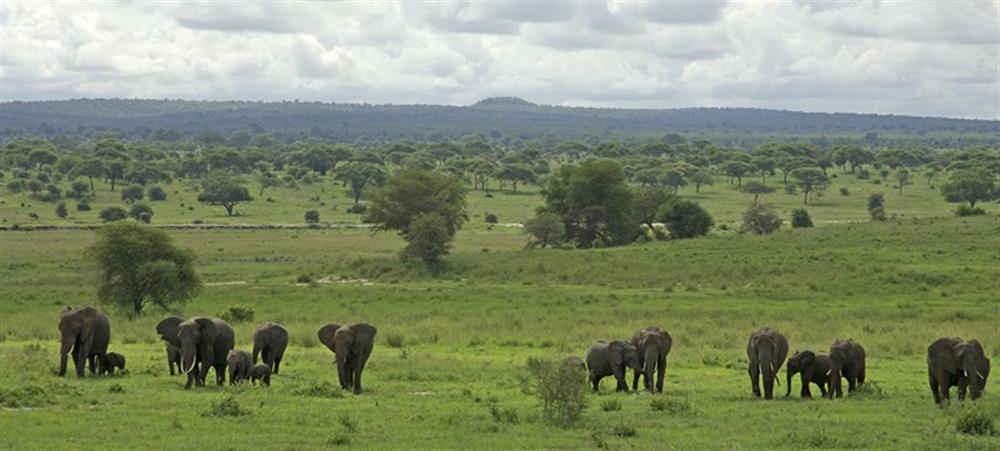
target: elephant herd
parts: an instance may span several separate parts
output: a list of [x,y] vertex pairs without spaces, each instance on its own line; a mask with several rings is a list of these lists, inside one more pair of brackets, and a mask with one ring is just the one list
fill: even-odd
[[[216,384],[223,386],[228,369],[230,385],[248,381],[254,384],[270,385],[272,374],[278,375],[289,339],[288,331],[279,324],[268,322],[257,327],[253,336],[252,352],[235,348],[235,330],[225,321],[218,318],[200,317],[184,318],[172,316],[159,321],[154,330],[164,342],[170,374],[188,374],[185,389],[204,385],[210,369],[215,369]],[[89,362],[91,373],[103,375],[125,367],[125,358],[120,354],[107,351],[110,340],[110,322],[107,317],[92,307],[73,309],[67,306],[60,315],[59,329],[61,336],[60,365],[59,376],[65,376],[68,357],[72,356],[78,377],[84,377],[85,365]],[[339,380],[342,388],[358,394],[362,391],[361,378],[364,367],[371,354],[377,331],[373,326],[363,323],[340,325],[330,323],[319,329],[318,338],[329,349],[335,353]]]
[[[186,319],[172,315],[156,324],[156,332],[164,342],[170,374],[187,374],[186,388],[204,386],[208,371],[214,367],[217,385],[223,385],[228,368],[230,385],[247,381],[269,386],[272,374],[278,375],[289,339],[288,331],[281,325],[268,322],[257,327],[254,333],[252,353],[235,348],[235,331],[220,318],[196,317]],[[823,397],[843,397],[842,380],[847,379],[849,393],[864,385],[866,353],[862,345],[851,339],[834,341],[827,353],[800,351],[788,358],[789,346],[786,336],[766,326],[752,332],[747,343],[748,369],[753,395],[772,400],[779,372],[786,360],[787,397],[792,391],[792,378],[798,373],[801,378],[801,397],[811,397],[810,384],[815,384]],[[633,370],[632,390],[638,390],[640,375],[648,392],[662,393],[668,355],[674,343],[671,334],[657,327],[648,327],[636,331],[629,340],[597,341],[587,352],[585,361],[570,356],[566,363],[586,370],[591,387],[597,392],[602,378],[614,376],[617,391],[628,391],[627,370]],[[978,399],[985,388],[991,364],[978,341],[942,337],[929,345],[927,356],[929,385],[935,402],[943,407],[948,403],[950,387],[957,387],[960,401],[971,391],[971,399]],[[105,374],[125,369],[125,356],[107,350],[110,340],[110,323],[107,317],[92,307],[73,309],[67,306],[60,315],[59,327],[61,339],[59,376],[65,376],[68,356],[72,356],[78,377],[83,377],[88,362],[92,374]],[[364,323],[341,325],[331,323],[321,327],[317,334],[319,341],[335,354],[340,387],[358,394],[362,392],[362,372],[372,352],[377,331],[375,327]]]

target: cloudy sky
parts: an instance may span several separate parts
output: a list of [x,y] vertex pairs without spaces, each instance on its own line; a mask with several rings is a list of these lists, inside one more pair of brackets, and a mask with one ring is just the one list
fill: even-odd
[[1000,9],[996,0],[963,3],[923,1],[897,2],[558,2],[391,3],[157,2],[47,3],[6,1],[0,3],[0,94],[3,101],[95,97],[282,100],[293,99],[346,102],[468,104],[486,96],[511,95],[546,104],[657,108],[697,106],[741,106],[816,111],[868,112],[1000,119]]

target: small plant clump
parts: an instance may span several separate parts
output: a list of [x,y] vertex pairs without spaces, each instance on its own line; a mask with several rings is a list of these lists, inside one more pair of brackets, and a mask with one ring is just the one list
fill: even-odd
[[226,417],[239,417],[248,416],[253,413],[240,406],[236,399],[231,395],[220,400],[212,402],[209,410],[202,414],[203,416]]
[[956,428],[957,432],[965,434],[986,436],[994,434],[994,418],[986,412],[979,408],[968,406],[962,406],[966,408],[958,415],[956,422]]
[[250,322],[254,320],[255,312],[251,307],[240,305],[232,305],[225,311],[221,312],[218,316],[227,322],[238,323]]
[[793,228],[810,228],[814,226],[814,225],[807,211],[803,208],[798,208],[793,210],[791,223]]

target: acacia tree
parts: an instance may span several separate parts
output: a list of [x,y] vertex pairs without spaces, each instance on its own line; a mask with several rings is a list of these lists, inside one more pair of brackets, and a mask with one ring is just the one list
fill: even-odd
[[552,177],[542,193],[546,203],[544,210],[559,215],[562,219],[566,229],[566,239],[576,242],[579,248],[588,248],[596,245],[609,246],[629,244],[634,241],[640,232],[634,213],[634,202],[631,190],[627,186],[621,168],[617,163],[607,160],[588,160],[576,165],[564,165]]
[[976,203],[980,201],[988,201],[994,199],[995,187],[995,181],[993,173],[989,169],[983,168],[956,171],[949,176],[949,181],[941,186],[941,192],[945,197],[948,202],[968,202],[971,209],[974,208]]
[[829,179],[820,168],[809,167],[796,169],[790,173],[804,193],[804,204],[808,204],[808,200],[810,193],[818,192],[824,190]]
[[754,204],[758,203],[759,195],[773,193],[775,189],[763,183],[755,181],[750,181],[740,189],[744,192],[754,195]]
[[709,186],[714,184],[714,178],[707,171],[700,169],[691,174],[690,178],[695,187],[696,193],[700,193],[700,188],[703,186]]
[[190,251],[179,249],[175,246],[171,237],[164,231],[130,222],[120,222],[97,229],[97,240],[87,248],[85,255],[98,266],[99,273],[97,287],[99,299],[127,311],[130,317],[140,315],[146,305],[150,302],[165,309],[174,304],[184,302],[200,290],[201,282],[193,267],[194,256]]
[[902,195],[903,193],[904,186],[908,185],[912,183],[909,179],[910,174],[908,170],[904,168],[899,170],[895,173],[895,177],[897,181],[897,187],[899,191],[899,195]]
[[221,205],[226,211],[228,216],[232,216],[234,211],[235,206],[241,202],[254,200],[253,199],[246,188],[236,180],[226,176],[216,176],[211,178],[203,185],[203,192],[198,195],[197,200],[210,205]]
[[337,168],[335,178],[336,180],[341,181],[350,186],[354,199],[354,203],[357,204],[365,188],[370,185],[378,186],[385,182],[386,174],[384,169],[371,163],[354,161]]

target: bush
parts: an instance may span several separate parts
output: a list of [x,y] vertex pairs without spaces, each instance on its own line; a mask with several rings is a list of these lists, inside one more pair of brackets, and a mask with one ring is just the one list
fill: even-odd
[[105,208],[100,212],[99,216],[102,221],[107,222],[112,222],[122,220],[128,217],[127,212],[122,208],[114,206]]
[[870,178],[870,173],[868,169],[860,169],[858,173],[856,178],[860,180],[866,180]]
[[870,209],[869,211],[872,221],[885,221],[887,218],[885,211],[883,207],[875,207],[877,208]]
[[637,436],[637,431],[633,426],[626,424],[619,424],[614,426],[611,432],[612,435],[623,438],[629,438]]
[[985,215],[986,211],[978,206],[973,208],[963,204],[958,207],[955,212],[955,216],[961,217]]
[[[583,370],[577,366],[567,365],[560,361],[547,361],[535,359],[529,359],[527,363],[527,372],[532,379],[533,391],[541,398],[543,410],[543,419],[549,424],[562,427],[567,427],[576,423],[581,417],[587,405],[586,391]],[[567,383],[575,380],[581,381],[578,383]]]
[[60,202],[57,206],[55,210],[55,213],[58,217],[63,219],[67,217],[68,213],[65,202]]
[[129,217],[133,218],[137,220],[141,220],[146,223],[149,223],[149,220],[142,220],[144,213],[150,220],[153,214],[153,211],[151,207],[144,203],[136,203],[131,206],[129,210]]
[[994,422],[993,417],[985,412],[980,408],[976,406],[963,405],[963,410],[958,416],[956,420],[956,430],[960,433],[975,435],[992,435],[994,431]]
[[314,281],[313,277],[309,274],[300,274],[296,279],[296,283],[303,284],[308,284]]
[[714,222],[709,213],[697,203],[692,201],[678,200],[665,204],[658,214],[658,218],[670,232],[671,236],[676,239],[692,238],[706,234]]
[[37,213],[33,212],[29,212],[28,215],[29,218],[37,220],[38,218],[39,220],[39,216]]
[[884,208],[884,193],[873,193],[868,197],[867,202],[867,207],[869,211],[870,211],[876,208]]
[[352,214],[357,214],[361,215],[366,213],[367,209],[367,205],[359,203],[358,204],[354,204],[347,209],[347,213]]
[[147,191],[147,194],[150,201],[165,201],[167,198],[167,194],[163,188],[159,186],[150,186]]
[[224,320],[231,323],[241,323],[254,321],[255,311],[249,307],[241,305],[232,305],[225,311],[218,314],[219,317]]
[[848,196],[850,195],[849,190],[847,187],[841,187],[839,191],[842,196]]
[[392,348],[403,348],[405,344],[405,338],[403,335],[394,333],[389,333],[387,337],[387,344]]
[[146,224],[150,224],[152,217],[152,213],[148,212],[141,212],[138,216],[138,220]]
[[651,401],[651,409],[654,411],[676,413],[686,412],[690,410],[690,404],[684,399],[677,400],[670,398],[656,398]]
[[301,396],[327,398],[344,398],[345,396],[344,391],[338,386],[328,381],[321,382],[314,382],[308,386],[294,390],[294,394]]
[[775,212],[762,205],[754,205],[747,210],[743,216],[743,223],[741,229],[744,232],[750,232],[759,235],[764,235],[773,233],[781,228],[783,221]]
[[132,185],[122,189],[121,194],[121,200],[127,202],[132,202],[142,200],[144,196],[144,188],[140,185]]
[[531,238],[526,246],[530,248],[538,246],[544,248],[548,246],[554,247],[562,243],[565,237],[565,227],[560,217],[554,213],[538,213],[538,215],[524,223],[524,232],[528,234]]
[[76,204],[76,210],[79,211],[90,211],[91,209],[90,205],[85,201],[82,201]]
[[212,402],[208,411],[203,414],[203,416],[228,417],[239,417],[251,415],[251,412],[241,407],[233,396],[229,396],[221,400]]
[[494,224],[498,223],[498,219],[497,215],[491,213],[487,213],[484,218],[485,223]]
[[622,406],[620,401],[613,399],[609,400],[602,401],[601,407],[602,411],[607,412],[616,411],[620,411]]
[[445,217],[435,212],[417,214],[409,225],[409,230],[404,234],[404,238],[408,243],[401,255],[402,260],[419,260],[428,265],[433,265],[439,262],[441,257],[449,253],[451,237]]
[[794,210],[793,209],[791,223],[793,228],[809,228],[814,226],[808,213],[804,208],[798,208]]
[[319,222],[320,218],[319,212],[315,210],[310,210],[305,213],[304,218],[306,223],[311,224],[315,224]]
[[19,193],[23,192],[27,190],[27,186],[24,180],[14,180],[7,184],[7,189],[12,193]]

